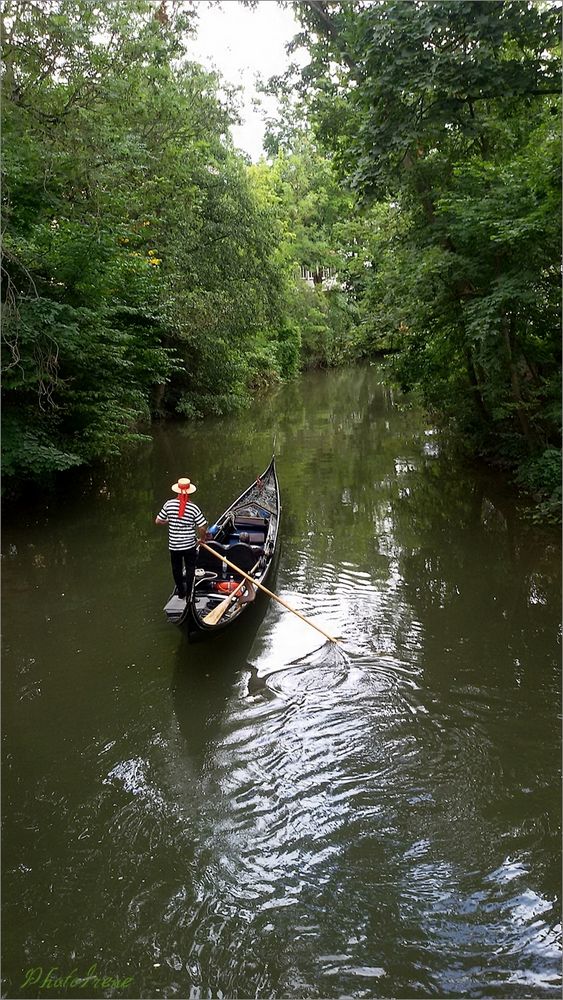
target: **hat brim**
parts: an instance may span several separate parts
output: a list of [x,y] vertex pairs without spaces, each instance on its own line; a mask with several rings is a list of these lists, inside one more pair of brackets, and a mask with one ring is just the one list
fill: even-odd
[[173,492],[178,493],[186,493],[191,494],[195,492],[197,488],[194,484],[190,484],[190,487],[186,490],[179,487],[177,483],[173,484],[171,488]]

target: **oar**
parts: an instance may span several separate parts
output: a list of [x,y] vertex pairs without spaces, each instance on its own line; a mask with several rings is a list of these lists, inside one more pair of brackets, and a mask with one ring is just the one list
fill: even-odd
[[338,640],[333,637],[322,629],[312,621],[302,615],[295,609],[281,598],[269,590],[257,580],[252,578],[224,556],[220,554],[200,540],[200,545],[209,552],[213,554],[217,559],[223,562],[239,574],[279,603],[307,624],[314,628],[332,642],[338,645]]
[[[209,625],[216,625],[220,620],[232,602],[232,601],[243,587],[246,581],[242,580],[241,582],[231,594],[203,618],[203,622]],[[262,557],[261,556],[249,572],[253,573],[258,567]]]

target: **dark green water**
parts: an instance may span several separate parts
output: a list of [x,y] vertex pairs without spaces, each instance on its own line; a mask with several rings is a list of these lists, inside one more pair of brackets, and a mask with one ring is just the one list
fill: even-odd
[[[561,550],[558,532],[540,531],[522,518],[513,495],[495,475],[462,468],[443,451],[439,437],[416,410],[404,408],[381,383],[377,367],[308,376],[240,417],[161,431],[102,478],[61,490],[57,500],[26,502],[3,523],[3,997],[76,996],[282,998],[555,997],[560,995]],[[165,535],[152,521],[176,477],[186,474],[198,484],[197,500],[211,521],[268,464],[275,435],[283,503],[282,547],[275,588],[282,597],[344,641],[337,649],[274,603],[253,608],[236,630],[201,646],[189,646],[161,614],[171,583]],[[69,984],[96,965],[93,975],[133,979],[124,989]],[[50,970],[67,985],[39,987]]]

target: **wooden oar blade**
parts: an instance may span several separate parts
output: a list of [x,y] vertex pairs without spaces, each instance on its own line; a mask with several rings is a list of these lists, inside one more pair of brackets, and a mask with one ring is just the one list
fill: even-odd
[[230,595],[219,604],[201,620],[208,625],[216,625],[231,604],[232,595]]
[[[205,624],[213,626],[217,624],[229,607],[234,599],[241,591],[245,584],[244,578],[233,592],[202,619]],[[261,556],[249,572],[253,573],[258,567],[262,557]],[[251,576],[246,579],[252,580]]]

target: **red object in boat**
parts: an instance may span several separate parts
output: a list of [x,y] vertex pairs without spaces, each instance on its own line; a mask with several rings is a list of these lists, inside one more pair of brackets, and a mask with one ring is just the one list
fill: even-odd
[[238,583],[235,581],[216,581],[213,585],[215,590],[221,593],[228,594],[232,593],[238,586]]

